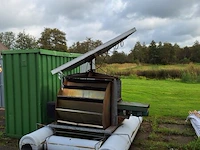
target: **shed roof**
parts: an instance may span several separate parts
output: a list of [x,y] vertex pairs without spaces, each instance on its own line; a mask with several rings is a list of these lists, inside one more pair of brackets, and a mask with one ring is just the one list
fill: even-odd
[[8,48],[0,42],[0,52],[3,50],[8,50]]

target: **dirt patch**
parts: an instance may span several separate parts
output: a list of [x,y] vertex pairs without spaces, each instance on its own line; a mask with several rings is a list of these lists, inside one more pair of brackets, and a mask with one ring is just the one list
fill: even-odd
[[159,124],[159,128],[167,128],[176,130],[181,131],[191,129],[189,124]]
[[[197,137],[195,134],[194,130],[189,122],[187,124],[184,119],[176,118],[168,118],[164,117],[162,118],[151,118],[145,121],[145,119],[143,122],[129,150],[140,150],[147,149],[158,150],[163,149],[161,150],[178,149],[183,149],[184,146],[187,147],[187,144],[197,139]],[[158,120],[161,119],[162,121]]]
[[4,111],[0,109],[0,137],[3,133],[4,135],[5,125],[4,112]]
[[128,150],[140,150],[144,149],[143,144],[141,144],[145,142],[143,141],[147,141],[149,137],[150,133],[151,135],[152,130],[152,126],[150,122],[148,121],[146,121],[144,120],[141,125],[141,126],[138,131],[138,133],[137,133],[135,138],[132,144],[131,145],[130,149]]
[[12,138],[7,137],[5,134],[5,113],[4,109],[0,109],[0,150],[17,150],[18,148],[18,139]]
[[182,145],[183,144],[189,143],[190,142],[194,140],[194,137],[192,136],[188,136],[174,135],[163,135],[165,136],[161,136],[161,140],[165,142],[169,142],[173,143],[174,142]]
[[149,135],[152,131],[152,127],[150,123],[146,121],[143,121],[139,130],[138,131],[137,135],[136,135],[135,139],[136,143],[138,141],[143,141],[148,139]]

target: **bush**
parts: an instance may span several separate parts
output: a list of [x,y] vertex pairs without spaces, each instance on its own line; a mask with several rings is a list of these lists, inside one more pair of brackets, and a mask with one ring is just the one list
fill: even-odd
[[158,70],[147,70],[141,71],[143,70],[137,71],[137,75],[139,76],[143,76],[147,78],[164,79],[170,78],[174,79],[177,78],[181,78],[181,70],[175,69],[170,69],[172,70],[166,69],[162,69]]
[[124,77],[126,76],[143,77],[153,79],[169,79],[167,78],[176,79],[180,79],[184,82],[200,83],[200,65],[198,65],[191,63],[188,64],[183,66],[182,65],[168,66],[150,65],[134,64],[130,64],[126,63],[128,64],[109,64],[111,65],[104,64],[97,67],[98,72],[107,74],[111,75]]
[[192,77],[193,79],[194,77],[193,78],[191,74],[187,72],[183,72],[182,74],[181,81],[187,83],[189,83],[193,81]]
[[200,68],[195,67],[193,63],[190,63],[188,67],[187,66],[186,70],[184,70],[182,74],[181,79],[182,82],[191,83],[200,83]]
[[125,70],[127,71],[110,71],[109,74],[115,76],[128,76],[133,75],[131,71],[129,70]]

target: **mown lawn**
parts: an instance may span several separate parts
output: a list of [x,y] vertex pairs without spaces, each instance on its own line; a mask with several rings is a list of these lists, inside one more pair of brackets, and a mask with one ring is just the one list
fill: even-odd
[[141,150],[145,149],[154,150],[200,150],[200,139],[196,135],[194,130],[191,125],[189,121],[185,122],[188,115],[188,110],[200,110],[200,84],[183,83],[178,80],[150,80],[146,79],[132,78],[129,77],[121,79],[122,83],[122,99],[126,101],[130,101],[150,104],[149,112],[149,116],[145,117],[143,122],[135,139],[130,150],[134,150],[137,149]]
[[125,78],[120,80],[122,80],[122,99],[126,101],[130,101],[150,104],[149,115],[150,116],[164,116],[177,117],[186,118],[189,110],[200,110],[200,84],[197,84],[183,83],[177,80],[157,80],[137,79]]

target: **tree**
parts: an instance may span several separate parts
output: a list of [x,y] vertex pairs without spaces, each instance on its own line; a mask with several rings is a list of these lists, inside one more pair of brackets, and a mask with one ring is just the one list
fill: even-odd
[[148,54],[147,48],[144,42],[142,46],[139,41],[137,42],[136,43],[133,49],[131,50],[129,55],[128,56],[129,63],[130,62],[143,63],[147,62],[147,58]]
[[128,62],[127,61],[127,55],[123,52],[120,53],[115,50],[113,53],[113,54],[110,58],[109,63],[120,63],[120,64]]
[[174,56],[175,55],[173,47],[171,43],[164,43],[163,46],[160,47],[160,63],[163,64],[170,64],[174,62],[175,61]]
[[130,62],[141,62],[142,60],[142,46],[139,41],[137,42],[136,43],[134,47],[132,51],[131,49],[131,52],[129,56],[130,57],[131,55],[132,59],[131,58],[132,61]]
[[200,44],[198,40],[195,41],[193,46],[199,46]]
[[156,43],[153,39],[148,48],[149,50],[149,63],[155,64],[159,64],[160,62],[159,54],[159,50],[156,45]]
[[173,45],[174,52],[175,54],[174,53],[175,57],[175,63],[179,63],[178,54],[181,49],[179,45],[176,43]]
[[98,64],[109,63],[110,57],[111,57],[108,53],[107,51],[106,53],[105,53],[101,55],[96,57],[96,62],[94,63]]
[[[68,51],[72,53],[79,53],[83,54],[94,49],[99,46],[103,44],[102,43],[100,40],[93,40],[90,38],[86,38],[86,40],[82,42],[79,42],[79,41],[75,43],[73,43],[73,45],[69,47]],[[106,53],[102,54],[101,56],[97,56],[96,59],[96,63],[98,63],[99,64],[108,62],[109,57],[110,56]]]
[[65,36],[66,34],[58,29],[54,28],[54,29],[49,28],[45,28],[43,32],[42,31],[41,36],[38,41],[39,45],[40,48],[45,49],[60,51],[67,51],[66,37]]
[[94,49],[103,43],[99,40],[97,40],[95,41],[90,38],[86,38],[86,40],[82,42],[79,42],[79,41],[75,43],[73,43],[73,45],[69,47],[68,51],[72,53],[81,53],[83,54]]
[[176,56],[178,59],[180,63],[188,63],[192,60],[190,60],[191,56],[191,50],[190,49],[192,48],[190,48],[186,46],[187,47],[181,48],[177,53],[176,51]]
[[17,49],[33,49],[38,47],[35,37],[34,37],[30,35],[25,33],[25,31],[21,32],[19,32],[19,34],[17,36],[15,47]]
[[13,49],[15,44],[15,34],[12,32],[1,32],[0,35],[0,42],[4,44],[8,49]]
[[191,54],[192,52],[191,56],[191,60],[194,62],[200,62],[200,46],[199,41],[195,41],[194,45],[191,47]]

